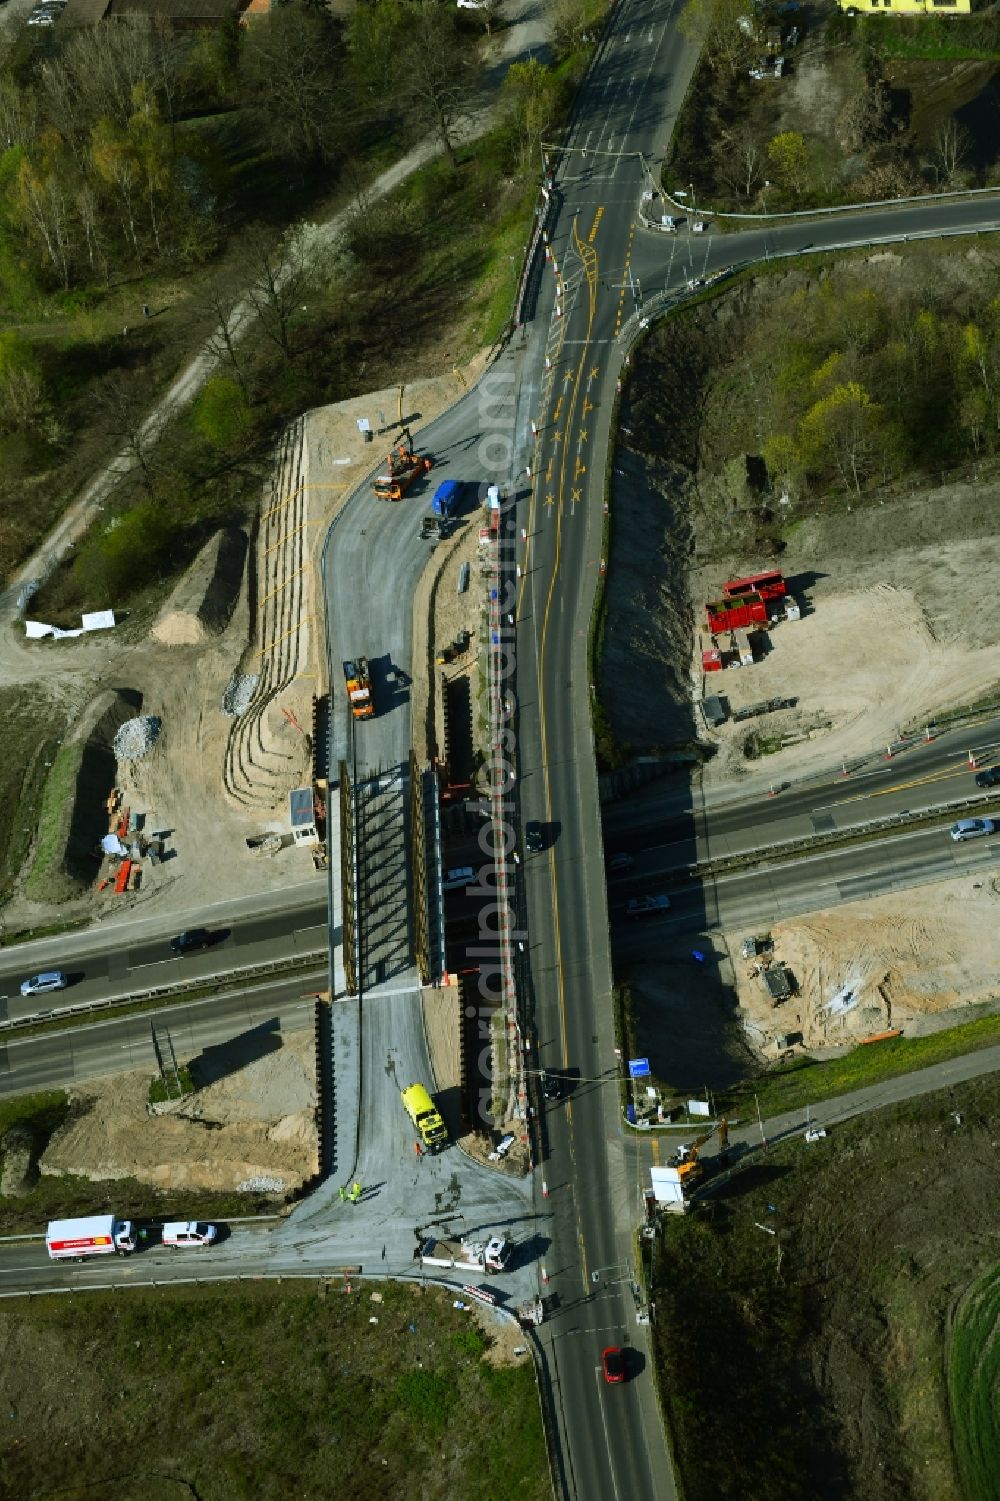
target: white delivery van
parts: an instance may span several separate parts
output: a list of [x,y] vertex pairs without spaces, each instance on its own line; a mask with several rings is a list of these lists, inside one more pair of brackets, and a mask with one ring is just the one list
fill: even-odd
[[162,1226],[162,1245],[177,1248],[211,1245],[217,1238],[217,1230],[215,1226],[196,1222],[169,1222]]

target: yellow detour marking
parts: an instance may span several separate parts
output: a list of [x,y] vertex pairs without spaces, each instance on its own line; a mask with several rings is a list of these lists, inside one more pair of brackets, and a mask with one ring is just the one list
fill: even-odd
[[603,205],[598,207],[595,216],[591,229],[588,236],[588,243],[593,244],[596,238],[600,223],[604,213]]

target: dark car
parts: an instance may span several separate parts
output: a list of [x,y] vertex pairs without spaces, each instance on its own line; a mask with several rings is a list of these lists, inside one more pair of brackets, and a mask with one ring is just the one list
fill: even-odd
[[170,940],[170,948],[176,955],[183,955],[210,947],[215,940],[213,935],[209,930],[198,928],[183,931]]
[[623,1351],[617,1347],[607,1347],[602,1354],[602,1364],[604,1379],[609,1384],[618,1384],[625,1381],[625,1365]]
[[544,847],[544,836],[542,824],[538,821],[532,820],[525,825],[525,843],[528,850],[532,852],[541,852]]
[[975,776],[975,786],[982,788],[987,788],[1000,785],[1000,765],[989,768],[985,768],[977,772]]
[[560,1099],[562,1089],[562,1082],[559,1076],[543,1070],[538,1077],[543,1096],[546,1100],[553,1101]]

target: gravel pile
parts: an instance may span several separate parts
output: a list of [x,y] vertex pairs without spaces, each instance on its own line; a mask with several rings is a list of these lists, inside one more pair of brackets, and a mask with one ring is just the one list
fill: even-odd
[[119,729],[113,741],[113,752],[118,761],[136,760],[146,755],[154,746],[159,736],[161,728],[161,720],[155,716],[141,716],[124,722]]
[[247,712],[259,681],[259,675],[243,674],[236,672],[231,678],[225,690],[222,705],[225,714],[238,718]]
[[259,1175],[241,1181],[237,1186],[237,1191],[244,1192],[279,1193],[284,1191],[285,1184],[283,1179]]

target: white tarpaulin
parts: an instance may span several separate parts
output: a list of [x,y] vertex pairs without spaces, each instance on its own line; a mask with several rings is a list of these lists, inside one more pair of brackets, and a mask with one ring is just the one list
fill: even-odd
[[26,620],[25,625],[27,639],[38,639],[50,636],[57,639],[77,637],[84,633],[82,627],[66,630],[44,623]]
[[113,609],[81,614],[81,619],[83,630],[88,631],[102,630],[114,628],[116,623]]
[[102,850],[106,854],[114,856],[124,856],[127,852],[126,847],[115,833],[110,833],[102,838],[101,843]]
[[116,622],[113,610],[106,610],[82,614],[81,619],[82,623],[80,628],[64,629],[48,624],[29,620],[25,620],[26,638],[31,639],[41,639],[47,637],[62,639],[78,637],[86,632],[114,628]]

